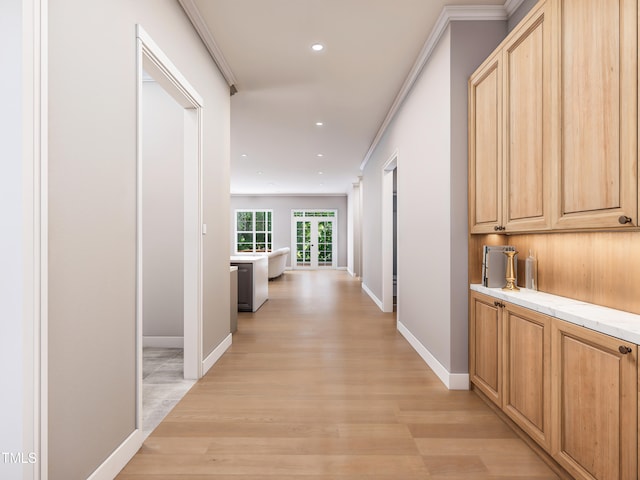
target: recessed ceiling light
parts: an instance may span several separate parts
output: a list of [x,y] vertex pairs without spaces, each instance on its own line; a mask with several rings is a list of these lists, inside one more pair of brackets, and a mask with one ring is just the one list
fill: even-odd
[[243,154],[245,153],[241,154],[241,157],[247,157],[247,154]]
[[262,175],[264,173],[261,171],[257,171],[258,176],[259,175]]
[[312,50],[316,51],[317,52],[321,51],[325,48],[324,47],[322,44],[318,43],[311,45]]
[[322,122],[316,122],[315,125],[318,126],[322,126],[325,124]]
[[324,155],[322,153],[318,153],[317,156],[318,157],[323,157]]
[[323,175],[325,173],[321,171],[318,172],[319,175]]

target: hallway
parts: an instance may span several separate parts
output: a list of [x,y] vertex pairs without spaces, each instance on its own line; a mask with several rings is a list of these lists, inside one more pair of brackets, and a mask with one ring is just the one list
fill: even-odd
[[117,478],[121,480],[215,480],[302,479],[325,480],[510,479],[545,480],[558,478],[473,392],[447,390],[395,328],[395,314],[383,314],[360,288],[360,283],[344,271],[292,271],[269,283],[269,299],[257,313],[241,314],[232,347],[192,389],[147,439],[143,446]]

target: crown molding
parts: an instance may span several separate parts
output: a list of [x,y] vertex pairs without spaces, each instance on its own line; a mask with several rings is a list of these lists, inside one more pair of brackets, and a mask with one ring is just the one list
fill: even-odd
[[397,95],[360,165],[360,170],[364,170],[371,156],[406,98],[413,87],[419,76],[449,24],[454,21],[471,21],[508,20],[507,3],[518,4],[515,8],[524,0],[507,0],[506,5],[470,6],[453,5],[444,7],[409,74]]
[[212,34],[202,16],[194,0],[177,0],[179,2],[208,51],[221,73],[230,87],[235,88],[237,82],[234,75],[229,66],[221,50],[215,41]]
[[524,0],[506,0],[504,6],[505,11],[506,10],[507,14],[509,17],[519,8],[522,3],[524,3]]

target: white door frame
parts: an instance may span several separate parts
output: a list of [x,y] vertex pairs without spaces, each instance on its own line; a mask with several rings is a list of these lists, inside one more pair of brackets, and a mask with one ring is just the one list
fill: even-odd
[[[291,209],[291,268],[301,270],[330,269],[338,269],[338,209],[326,208],[328,209]],[[311,219],[324,220],[330,220],[333,222],[332,235],[332,267],[303,267],[297,266],[296,256],[297,258],[297,229],[296,222],[299,221],[313,220]],[[334,212],[334,217],[295,217],[293,212]]]
[[202,376],[202,237],[203,230],[202,217],[202,120],[203,99],[139,24],[137,27],[137,178],[137,256],[136,264],[137,280],[136,284],[137,374],[137,428],[142,429],[142,341],[143,337],[142,326],[143,313],[142,298],[143,287],[142,282],[143,267],[142,262],[142,180],[143,176],[142,127],[142,98],[143,70],[152,76],[184,109],[184,292],[184,378],[197,379]]
[[382,168],[382,257],[382,308],[383,312],[393,312],[393,183],[394,171],[397,167],[398,159],[398,151],[396,150]]

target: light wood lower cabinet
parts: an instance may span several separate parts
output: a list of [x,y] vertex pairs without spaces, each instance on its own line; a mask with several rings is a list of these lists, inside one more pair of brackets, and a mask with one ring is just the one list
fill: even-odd
[[472,291],[470,295],[470,379],[474,386],[493,402],[567,471],[573,478],[588,480],[625,480],[638,478],[638,389],[640,385],[638,366],[638,346],[615,338]]
[[471,291],[470,312],[470,379],[486,396],[500,407],[502,406],[502,324],[499,303],[494,298]]
[[504,363],[503,368],[504,376],[503,409],[507,415],[545,449],[549,449],[551,444],[550,428],[551,418],[551,318],[524,308],[506,303],[503,309],[504,337]]
[[620,480],[637,478],[637,436],[638,432],[637,413],[637,346],[624,341],[555,319],[552,326],[553,425],[552,456],[577,479]]

